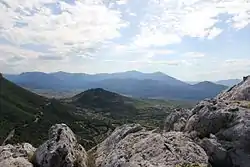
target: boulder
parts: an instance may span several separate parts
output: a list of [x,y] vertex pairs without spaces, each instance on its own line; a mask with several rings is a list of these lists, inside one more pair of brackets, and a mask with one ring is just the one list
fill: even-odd
[[227,127],[230,122],[236,117],[236,113],[228,111],[228,108],[222,108],[223,104],[219,105],[218,104],[217,102],[214,106],[214,102],[206,102],[206,104],[203,100],[203,102],[199,103],[193,110],[195,114],[192,115],[186,123],[184,131],[189,132],[194,131],[198,132],[198,134],[201,138],[210,136],[210,133],[214,134]]
[[170,113],[167,118],[166,117],[164,131],[168,132],[169,131],[173,130],[174,131],[183,131],[185,127],[186,123],[187,120],[190,115],[190,114],[189,110],[181,109],[177,109],[179,110],[175,110],[175,111]]
[[11,157],[11,158],[6,159],[0,162],[0,166],[3,167],[33,167],[32,163],[31,163],[26,159],[22,157],[19,157],[15,158]]
[[3,167],[33,167],[33,165],[28,161],[31,161],[35,150],[35,148],[31,145],[27,143],[22,143],[24,144],[11,145],[9,144],[4,146],[0,146],[0,166]]
[[52,126],[49,131],[49,140],[48,140],[37,149],[34,156],[34,162],[37,166],[44,167],[86,167],[87,155],[87,154],[84,148],[79,144],[78,144],[75,136],[71,129],[65,124],[55,124],[57,125]]
[[214,138],[204,138],[201,142],[200,144],[204,149],[209,157],[209,161],[212,166],[215,167],[221,167],[223,166],[228,167],[232,166],[232,163],[227,151],[217,140],[216,137],[212,137]]
[[[194,131],[198,133],[198,137],[203,140],[201,145],[205,149],[210,157],[211,163],[220,164],[216,166],[224,166],[222,164],[233,164],[230,166],[234,166],[247,167],[250,163],[250,109],[239,107],[229,103],[226,107],[222,108],[214,106],[215,110],[210,106],[205,106],[198,111],[188,120],[185,129],[186,132],[190,133]],[[208,138],[210,133],[214,134],[218,140],[210,139]]]
[[173,167],[185,165],[189,165],[196,164],[200,166],[208,166],[208,157],[203,149],[198,145],[191,140],[188,136],[181,132],[174,132],[174,131],[161,134],[151,131],[147,131],[137,124],[131,124],[119,127],[103,142],[98,146],[96,153],[96,158],[95,162],[97,167],[141,167],[139,166],[148,167],[157,167],[161,166],[168,167]]

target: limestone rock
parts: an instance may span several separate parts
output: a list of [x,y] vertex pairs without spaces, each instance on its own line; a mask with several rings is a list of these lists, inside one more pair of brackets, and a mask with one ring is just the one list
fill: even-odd
[[82,146],[78,144],[75,136],[71,129],[66,125],[64,124],[57,124],[53,126],[52,126],[49,131],[49,140],[48,140],[37,149],[35,153],[35,164],[42,167],[76,167],[74,166],[81,167],[86,167],[87,155],[86,151],[85,150]]
[[185,127],[186,123],[187,120],[190,115],[190,112],[187,110],[183,109],[179,109],[172,112],[168,115],[168,116],[165,121],[165,125],[164,129],[166,132],[171,130],[176,131],[183,131]]
[[141,126],[137,124],[133,124],[129,125],[126,125],[119,127],[103,142],[98,146],[96,153],[97,156],[96,161],[96,167],[141,167],[139,166],[147,167],[175,167],[179,165],[188,164],[193,164],[195,163],[201,166],[208,166],[208,158],[204,150],[200,146],[195,143],[187,136],[181,132],[169,132],[162,134],[156,133],[152,131],[147,131],[141,128]]
[[27,143],[23,143],[23,144],[14,145],[10,145],[10,144],[4,146],[0,146],[0,166],[3,167],[32,167],[33,165],[29,162],[32,158],[35,148],[31,145]]
[[[192,111],[192,115],[187,122],[184,130],[186,133],[197,132],[197,137],[202,140],[201,145],[206,151],[209,156],[209,159],[215,167],[220,166],[230,166],[249,167],[250,161],[250,108],[246,107],[246,105],[242,105],[241,101],[236,102],[230,98],[228,99],[218,99],[206,100],[199,103]],[[210,134],[214,134],[215,135],[212,139]]]
[[218,132],[222,129],[226,127],[236,116],[235,113],[228,111],[228,108],[223,108],[220,106],[211,102],[206,101],[206,103],[204,106],[204,101],[200,103],[193,109],[196,110],[197,108],[201,110],[196,111],[194,115],[191,116],[187,122],[185,129],[185,131],[191,132],[192,131],[197,131],[199,136],[202,137],[208,137],[210,133],[214,134]]
[[232,163],[228,154],[227,150],[217,141],[216,137],[214,138],[204,138],[201,142],[200,144],[204,149],[209,157],[209,161],[211,164],[211,165],[215,167],[218,166],[218,167],[223,166],[227,167],[232,166]]
[[243,77],[243,81],[240,83],[232,87],[226,91],[220,94],[219,94],[217,98],[219,99],[228,100],[245,100],[250,101],[250,76],[245,76],[247,77]]
[[0,166],[3,167],[33,167],[33,165],[26,159],[22,157],[19,157],[15,158],[11,157],[2,161],[0,161]]

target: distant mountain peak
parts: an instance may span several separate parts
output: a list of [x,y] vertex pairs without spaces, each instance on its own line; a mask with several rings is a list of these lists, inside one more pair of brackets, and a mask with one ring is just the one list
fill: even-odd
[[219,85],[210,81],[203,81],[201,82],[200,82],[194,85],[206,85],[204,84],[210,85],[208,84],[213,85]]
[[153,74],[157,74],[166,75],[165,73],[158,71],[153,73]]

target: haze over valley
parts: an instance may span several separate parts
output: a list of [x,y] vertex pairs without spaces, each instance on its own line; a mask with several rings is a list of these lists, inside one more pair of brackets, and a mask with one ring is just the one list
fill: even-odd
[[[52,96],[56,97],[73,96],[73,95],[92,88],[101,88],[128,96],[140,98],[169,99],[167,100],[201,100],[207,98],[211,98],[215,96],[223,90],[227,89],[228,85],[222,85],[215,83],[207,81],[200,82],[195,84],[189,84],[185,82],[172,77],[160,72],[150,73],[144,73],[136,71],[129,71],[127,72],[114,73],[110,74],[106,73],[96,74],[92,75],[83,73],[73,73],[59,72],[53,73],[31,72],[23,73],[19,75],[3,75],[8,79],[13,82],[19,85],[44,95]],[[239,81],[237,79],[235,83],[236,85]]]

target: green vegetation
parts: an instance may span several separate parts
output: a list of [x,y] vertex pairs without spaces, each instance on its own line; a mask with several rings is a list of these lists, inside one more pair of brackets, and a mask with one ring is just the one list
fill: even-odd
[[2,77],[0,77],[0,115],[0,145],[14,128],[15,130],[14,137],[6,143],[28,142],[32,144],[36,147],[42,143],[47,139],[47,133],[49,128],[56,123],[66,123],[75,133],[78,139],[79,143],[83,145],[87,150],[104,140],[116,127],[126,123],[139,123],[148,128],[153,129],[162,125],[164,120],[169,113],[173,111],[173,108],[183,105],[187,106],[184,102],[179,105],[177,101],[173,102],[170,101],[156,100],[134,99],[122,96],[118,94],[106,91],[102,89],[93,89],[84,92],[71,98],[60,100],[46,98],[30,92],[10,82]]
[[196,101],[189,101],[171,100],[155,99],[133,99],[133,103],[135,106],[135,107],[140,109],[141,108],[145,108],[154,106],[155,107],[164,107],[166,106],[176,108],[191,108],[195,105]]

